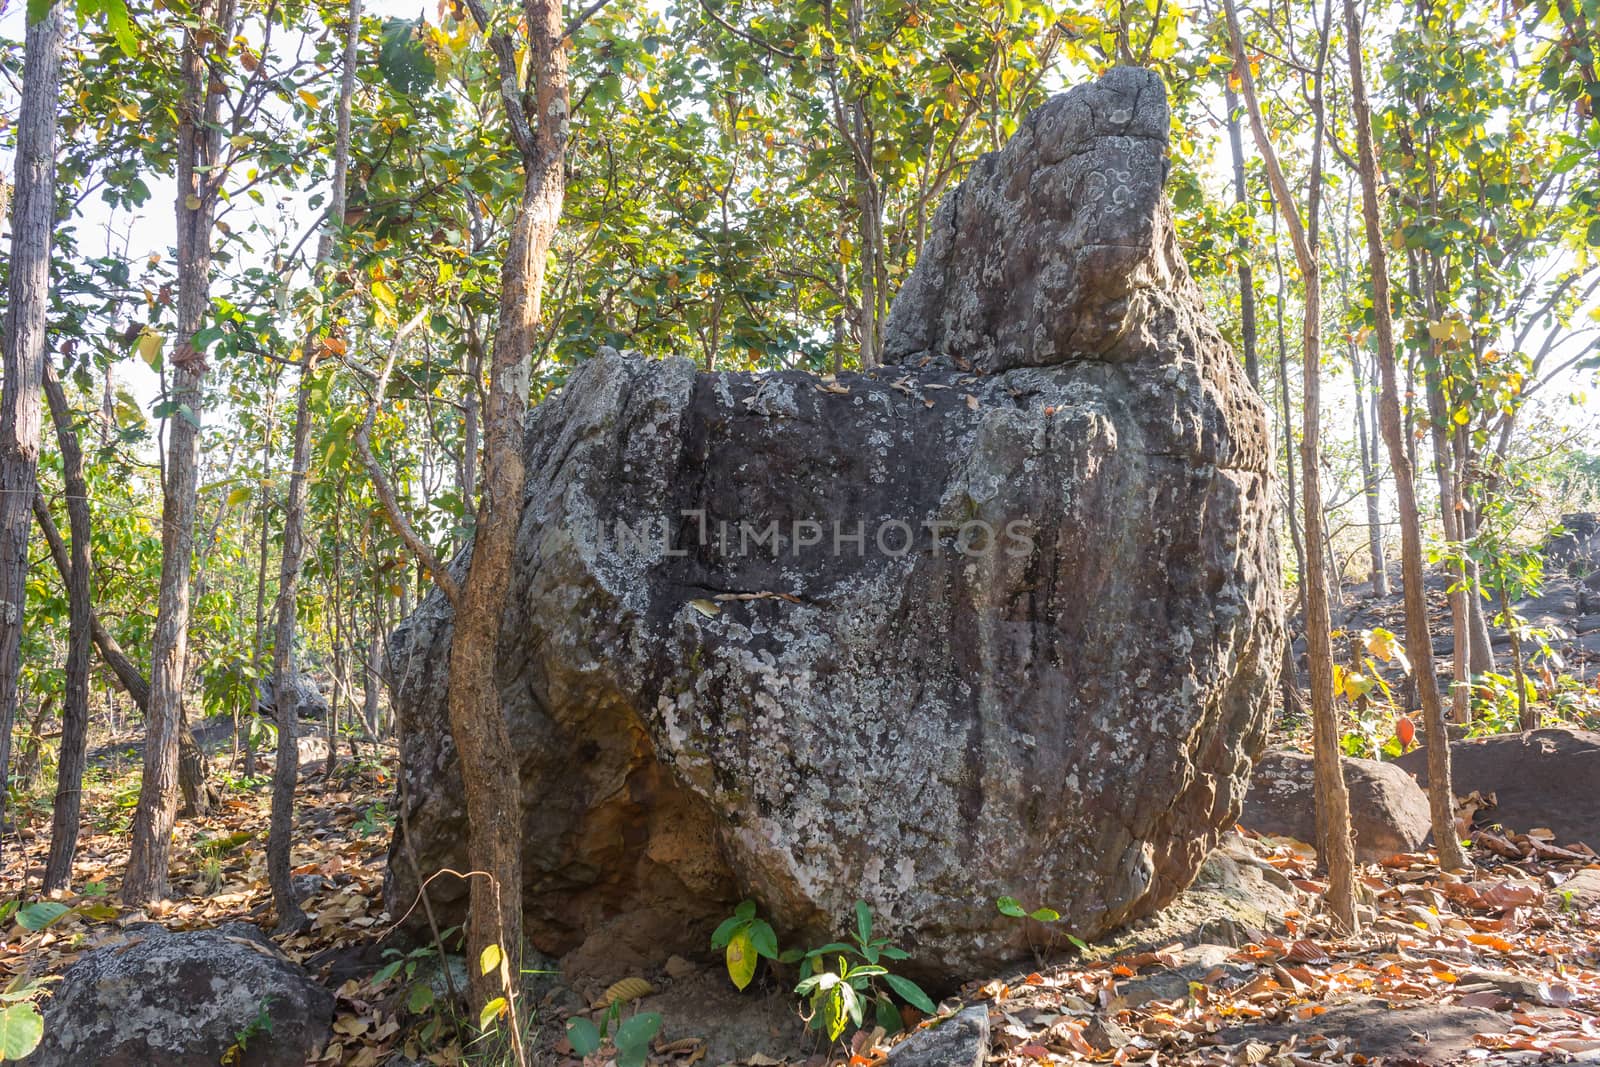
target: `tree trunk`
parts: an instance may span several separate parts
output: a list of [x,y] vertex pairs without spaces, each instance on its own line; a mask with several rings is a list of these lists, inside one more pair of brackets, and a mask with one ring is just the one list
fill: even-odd
[[[1235,243],[1236,266],[1240,295],[1241,342],[1246,373],[1251,385],[1260,391],[1260,382],[1256,336],[1257,330],[1255,301],[1249,243],[1242,232]],[[1238,113],[1239,101],[1229,82],[1224,80],[1224,95],[1227,112],[1228,135],[1233,169],[1233,184],[1236,203],[1248,206],[1248,197],[1241,131]]]
[[210,82],[209,62],[226,63],[226,49],[234,36],[235,0],[206,0],[196,8],[200,24],[185,30],[180,60],[183,86],[178,106],[178,131],[176,216],[178,291],[171,399],[175,404],[164,470],[162,570],[152,644],[151,688],[142,781],[122,895],[127,905],[138,906],[166,895],[172,831],[177,801],[178,749],[187,648],[203,386],[207,364],[192,340],[208,319],[213,216],[225,171],[220,162],[222,84]]
[[[1463,548],[1456,485],[1448,437],[1443,425],[1447,415],[1438,373],[1430,370],[1425,373],[1435,474],[1438,485],[1442,528],[1449,550],[1457,559],[1449,568],[1451,575],[1451,591],[1447,594],[1451,617],[1453,646],[1452,659],[1452,722],[1463,723],[1470,721],[1470,608],[1468,604],[1469,578],[1460,557]],[[1428,286],[1430,309],[1435,305],[1431,297],[1433,290],[1431,281]],[[1436,360],[1438,342],[1430,341]]]
[[1381,218],[1378,175],[1362,61],[1360,17],[1354,0],[1345,0],[1344,8],[1354,122],[1357,138],[1359,176],[1362,188],[1364,225],[1369,254],[1380,383],[1379,398],[1380,424],[1394,474],[1402,552],[1402,578],[1408,651],[1426,733],[1430,786],[1431,821],[1441,867],[1458,871],[1467,865],[1456,835],[1450,749],[1433,656],[1425,593],[1421,519],[1415,491],[1414,472],[1400,411],[1386,243]]
[[[297,625],[296,598],[304,550],[304,516],[310,448],[310,395],[319,339],[313,329],[306,338],[297,389],[290,478],[283,528],[274,642],[274,689],[278,723],[277,758],[274,769],[267,856],[267,867],[280,933],[302,930],[308,922],[295,897],[291,872],[294,794],[299,774],[297,734],[299,685],[293,685],[294,648]],[[344,214],[351,117],[359,45],[361,0],[349,0],[329,213],[319,243],[314,274],[332,260],[335,228],[341,224]]]
[[1350,354],[1355,394],[1359,451],[1368,528],[1369,578],[1372,594],[1377,597],[1386,597],[1389,592],[1381,519],[1380,481],[1376,465],[1376,444],[1367,426],[1365,392],[1361,369],[1360,351],[1352,341]]
[[72,539],[70,566],[63,576],[69,600],[69,632],[66,664],[62,730],[49,852],[43,886],[45,892],[69,887],[78,836],[82,779],[86,761],[89,714],[89,676],[92,634],[90,523],[83,459],[66,396],[51,366],[46,365],[43,380],[63,465],[63,487]]
[[22,92],[16,136],[16,161],[7,301],[0,347],[3,351],[3,389],[0,393],[0,828],[4,827],[11,742],[18,700],[30,538],[42,420],[40,390],[45,360],[50,261],[55,219],[55,168],[62,38],[66,6],[57,4],[26,28]]
[[1305,296],[1303,344],[1304,365],[1302,442],[1300,452],[1303,495],[1306,567],[1301,579],[1306,589],[1306,630],[1310,672],[1318,835],[1321,855],[1329,873],[1328,905],[1336,918],[1348,931],[1360,926],[1355,906],[1355,863],[1347,787],[1342,773],[1338,715],[1335,699],[1329,599],[1323,555],[1319,441],[1320,313],[1321,285],[1317,251],[1322,149],[1325,130],[1323,72],[1331,29],[1331,0],[1325,3],[1311,103],[1314,118],[1307,221],[1303,223],[1273,149],[1258,102],[1233,0],[1225,0],[1236,70],[1258,148],[1290,234],[1304,282]]
[[255,624],[252,648],[250,685],[251,691],[242,773],[247,778],[255,777],[256,771],[255,731],[261,710],[261,693],[262,661],[265,643],[266,610],[265,601],[270,523],[269,496],[271,457],[276,418],[276,377],[268,397],[268,407],[262,451],[262,474],[256,499],[259,523],[257,569],[255,593]]

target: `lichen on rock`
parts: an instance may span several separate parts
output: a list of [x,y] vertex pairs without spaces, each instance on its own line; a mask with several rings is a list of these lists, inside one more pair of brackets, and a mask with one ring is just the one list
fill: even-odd
[[[527,934],[577,971],[616,972],[703,947],[710,924],[752,895],[789,944],[825,939],[861,898],[914,955],[913,973],[942,979],[1018,958],[1030,932],[994,908],[1001,895],[1057,908],[1072,931],[1090,937],[1158,908],[1189,883],[1220,830],[1232,824],[1261,741],[1282,633],[1266,415],[1188,278],[1163,195],[1168,116],[1156,75],[1124,68],[1046,102],[941,205],[926,249],[889,316],[885,368],[826,381],[801,372],[700,374],[688,360],[651,361],[603,349],[529,417],[527,491],[501,641],[499,688],[521,762]],[[435,594],[393,636],[406,818],[423,871],[464,864],[465,810],[445,714],[450,608]],[[391,911],[409,908],[416,880],[398,847],[390,866]],[[436,905],[461,907],[466,889],[436,880]]]

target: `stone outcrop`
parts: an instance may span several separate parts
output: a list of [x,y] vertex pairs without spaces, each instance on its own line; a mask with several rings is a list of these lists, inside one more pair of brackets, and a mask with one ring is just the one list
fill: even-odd
[[[1351,818],[1358,862],[1377,862],[1397,854],[1418,851],[1431,833],[1430,809],[1427,794],[1407,772],[1392,762],[1346,758],[1341,761],[1349,793]],[[1312,756],[1294,750],[1274,749],[1258,760],[1239,822],[1248,829],[1263,833],[1288,837],[1316,846],[1316,802]]]
[[315,984],[301,967],[286,958],[252,925],[233,923],[220,928],[175,933],[153,924],[128,928],[126,939],[88,952],[67,970],[46,1008],[44,1042],[24,1062],[31,1067],[78,1067],[91,1063],[108,1067],[210,1067],[224,1061],[247,1067],[299,1067],[318,1055],[331,1034],[334,994]]
[[[527,934],[538,947],[592,973],[702,950],[711,925],[750,895],[789,945],[826,940],[859,898],[912,954],[910,973],[939,980],[1026,954],[1028,926],[996,913],[1000,895],[1059,908],[1072,932],[1091,937],[1163,906],[1190,882],[1219,832],[1235,820],[1264,727],[1282,636],[1268,429],[1261,404],[1213,326],[1178,251],[1162,189],[1169,115],[1157,76],[1125,68],[1049,101],[948,197],[886,329],[887,368],[825,380],[801,372],[701,374],[686,360],[651,361],[601,350],[529,417],[526,498],[502,629],[499,686],[522,773]],[[465,808],[445,715],[450,608],[434,594],[391,639],[403,750],[403,814],[424,872],[465,863]],[[399,844],[390,854],[390,910],[407,911],[417,886]],[[436,907],[460,909],[466,887],[442,878],[429,887]]]
[[[1458,796],[1476,791],[1495,805],[1477,814],[1475,822],[1487,825],[1500,824],[1518,832],[1547,827],[1555,833],[1558,845],[1582,843],[1600,851],[1600,732],[1552,728],[1451,742],[1452,784]],[[1427,786],[1428,779],[1425,747],[1415,749],[1395,762]]]

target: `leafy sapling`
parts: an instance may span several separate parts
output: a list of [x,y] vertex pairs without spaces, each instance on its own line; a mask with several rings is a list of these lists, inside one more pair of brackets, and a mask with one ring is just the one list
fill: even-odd
[[776,961],[779,957],[776,936],[769,923],[758,917],[756,903],[746,899],[738,905],[733,915],[721,923],[713,933],[711,943],[712,949],[725,949],[725,960],[728,973],[735,986],[742,991],[753,980],[759,956]]
[[[829,1040],[837,1040],[851,1024],[863,1027],[867,1005],[872,1007],[875,1024],[892,1033],[901,1029],[902,1021],[894,996],[927,1015],[937,1011],[932,999],[912,980],[890,972],[884,961],[908,960],[909,954],[891,943],[890,938],[874,935],[871,911],[864,901],[855,902],[856,927],[851,943],[835,942],[808,951],[792,950],[779,957],[784,962],[800,962],[800,981],[794,992],[810,1001],[809,1028],[828,1034]],[[826,960],[831,954],[836,960],[836,970],[828,970]],[[852,963],[848,957],[854,956],[860,962]]]

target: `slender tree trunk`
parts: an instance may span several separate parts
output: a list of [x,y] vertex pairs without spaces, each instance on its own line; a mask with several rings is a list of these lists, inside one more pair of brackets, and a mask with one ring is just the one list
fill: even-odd
[[[274,769],[267,856],[267,864],[279,932],[302,930],[308,922],[295,897],[290,865],[294,796],[299,774],[297,734],[299,686],[293,684],[294,648],[297,625],[296,598],[304,550],[304,514],[310,453],[310,394],[319,343],[315,329],[307,335],[297,388],[292,462],[283,529],[274,643],[274,686],[278,725],[277,758]],[[361,0],[349,0],[329,212],[319,243],[316,271],[330,263],[334,248],[334,229],[344,217],[352,103],[359,49]]]
[[1369,431],[1367,423],[1365,393],[1359,350],[1352,340],[1350,354],[1355,392],[1359,452],[1368,527],[1369,577],[1372,593],[1376,597],[1388,596],[1389,591],[1381,519],[1380,480],[1376,465],[1376,443]]
[[1301,457],[1305,527],[1306,572],[1301,576],[1306,589],[1306,627],[1310,670],[1318,833],[1321,854],[1329,874],[1328,906],[1340,923],[1352,932],[1360,926],[1355,903],[1355,863],[1347,788],[1342,772],[1338,719],[1333,680],[1333,653],[1321,525],[1322,506],[1319,463],[1320,300],[1321,292],[1317,245],[1324,121],[1323,76],[1332,18],[1331,0],[1325,4],[1312,99],[1314,121],[1307,221],[1303,223],[1274,152],[1256,96],[1233,0],[1225,0],[1236,69],[1257,145],[1287,225],[1303,278],[1305,294],[1303,342],[1304,370]]
[[1528,700],[1526,677],[1521,642],[1506,583],[1501,582],[1498,589],[1501,610],[1510,642],[1520,728],[1525,731],[1537,729],[1541,726],[1539,710]]
[[[1438,485],[1441,523],[1445,539],[1456,561],[1449,566],[1451,589],[1447,595],[1452,624],[1452,722],[1463,723],[1470,721],[1470,609],[1468,605],[1469,578],[1460,557],[1463,547],[1455,479],[1448,436],[1443,421],[1448,417],[1439,376],[1435,371],[1425,371],[1435,476]],[[1437,341],[1430,341],[1437,357]],[[1430,281],[1427,292],[1434,292]]]
[[152,648],[151,685],[143,775],[123,889],[124,902],[136,906],[167,895],[171,840],[178,790],[178,743],[186,662],[203,388],[207,365],[192,341],[209,315],[212,223],[223,173],[220,168],[222,86],[210,83],[209,61],[226,62],[226,50],[234,37],[235,0],[205,0],[196,10],[201,24],[185,31],[181,57],[183,90],[178,104],[177,225],[178,292],[171,400],[175,403],[164,470],[162,570]]
[[[1294,459],[1296,453],[1288,373],[1288,351],[1282,311],[1285,305],[1285,275],[1276,239],[1276,220],[1274,226],[1274,260],[1277,283],[1276,291],[1279,313],[1275,315],[1277,347],[1277,375],[1279,390],[1279,408],[1283,439],[1284,483],[1287,495],[1287,510],[1292,548],[1295,554],[1298,575],[1305,575],[1306,564],[1298,512]],[[1298,663],[1293,652],[1294,639],[1292,629],[1284,645],[1280,682],[1284,715],[1305,713],[1306,708],[1298,683]],[[1306,617],[1305,585],[1302,579],[1295,584],[1297,613],[1303,628]]]
[[261,684],[267,615],[265,602],[270,524],[270,509],[269,505],[271,458],[276,418],[276,377],[268,396],[268,407],[262,451],[262,473],[257,496],[258,526],[258,547],[255,595],[255,623],[251,662],[251,692],[243,768],[244,777],[251,778],[256,772],[255,729],[261,710]]
[[[1241,340],[1246,373],[1251,384],[1259,391],[1260,381],[1257,348],[1257,329],[1255,300],[1249,244],[1242,231],[1235,244],[1236,268],[1240,294],[1240,312]],[[1229,141],[1233,170],[1233,184],[1236,204],[1248,205],[1245,162],[1243,152],[1238,98],[1230,83],[1225,80],[1224,91]]]
[[12,732],[18,700],[33,500],[42,423],[40,389],[45,362],[50,260],[55,220],[55,168],[62,38],[66,6],[58,3],[26,28],[22,93],[16,137],[16,162],[7,302],[0,345],[3,355],[3,384],[0,388],[0,832],[4,827]]
[[1407,644],[1426,733],[1431,821],[1441,866],[1450,871],[1463,869],[1467,864],[1456,835],[1450,748],[1434,662],[1425,591],[1421,519],[1416,497],[1414,472],[1400,410],[1386,242],[1382,227],[1378,173],[1362,62],[1361,24],[1355,0],[1345,0],[1344,14],[1366,238],[1370,261],[1380,390],[1379,401],[1380,423],[1394,474],[1400,532]]
[[69,887],[79,830],[82,779],[86,761],[89,714],[89,676],[92,635],[90,524],[83,459],[69,405],[53,367],[46,365],[43,381],[63,462],[63,483],[72,541],[69,571],[63,575],[69,599],[69,631],[64,690],[63,721],[49,852],[43,886],[45,892]]

